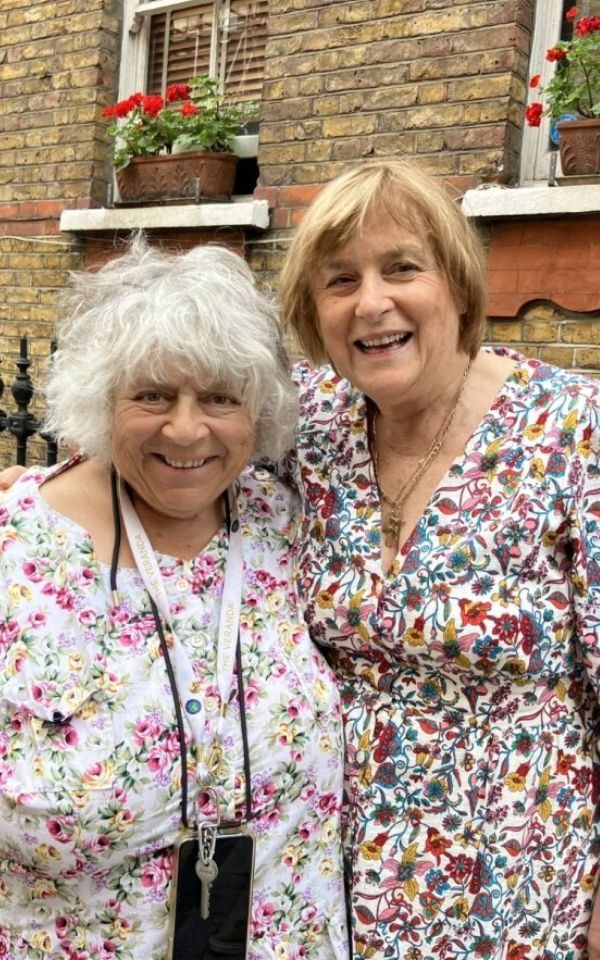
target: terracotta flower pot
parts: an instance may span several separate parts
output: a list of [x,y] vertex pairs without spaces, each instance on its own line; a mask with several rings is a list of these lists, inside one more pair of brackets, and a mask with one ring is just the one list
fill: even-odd
[[149,202],[181,200],[230,199],[233,188],[238,158],[232,153],[196,151],[166,155],[133,158],[128,166],[115,172],[121,202]]
[[593,119],[570,120],[557,123],[556,127],[560,135],[560,141],[559,145],[562,169],[565,176],[580,176],[600,174],[600,118]]

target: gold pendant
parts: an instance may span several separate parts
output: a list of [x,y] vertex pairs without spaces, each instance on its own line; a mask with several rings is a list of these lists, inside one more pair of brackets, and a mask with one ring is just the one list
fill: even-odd
[[223,750],[221,745],[216,740],[211,747],[207,761],[207,766],[210,772],[214,775],[219,774],[223,758]]
[[400,533],[403,522],[402,515],[396,505],[382,526],[382,532],[384,536],[385,545],[389,548],[397,547]]

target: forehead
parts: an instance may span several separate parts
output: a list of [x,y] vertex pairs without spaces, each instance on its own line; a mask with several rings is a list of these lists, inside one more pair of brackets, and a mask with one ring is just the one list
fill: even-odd
[[321,256],[321,265],[329,268],[349,262],[358,263],[372,259],[380,259],[395,253],[416,254],[430,258],[433,253],[424,228],[414,224],[402,224],[393,219],[388,213],[373,213],[367,215],[359,228],[349,238],[334,245]]
[[117,388],[119,390],[126,390],[141,386],[160,386],[175,389],[192,389],[198,391],[213,390],[217,387],[221,389],[239,389],[240,385],[231,382],[231,377],[222,376],[220,372],[208,369],[189,358],[183,357],[155,356],[141,360],[134,367],[124,371]]

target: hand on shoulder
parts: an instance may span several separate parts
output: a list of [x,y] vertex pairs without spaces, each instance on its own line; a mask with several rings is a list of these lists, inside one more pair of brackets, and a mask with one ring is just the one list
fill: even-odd
[[18,465],[14,465],[3,469],[5,470],[0,471],[0,491],[5,491],[11,488],[15,482],[19,479],[26,470],[25,467]]

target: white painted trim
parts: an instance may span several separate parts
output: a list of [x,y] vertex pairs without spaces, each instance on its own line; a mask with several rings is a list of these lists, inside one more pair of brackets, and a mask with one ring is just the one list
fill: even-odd
[[515,188],[495,186],[470,190],[465,193],[462,200],[462,208],[467,217],[493,220],[515,217],[536,217],[600,213],[600,185],[583,185],[563,187],[551,187],[539,185],[534,187],[523,187]]
[[[200,0],[162,0],[150,3],[139,0],[124,0],[124,25],[121,49],[119,77],[119,99],[124,99],[138,91],[145,92],[145,88],[149,56],[150,15],[178,10],[197,4]],[[212,29],[209,74],[219,80],[218,68],[219,34],[218,24],[223,16],[227,21],[229,6],[228,0],[202,0],[212,4],[213,20]],[[222,43],[226,43],[226,33],[222,37]]]
[[[555,73],[556,65],[545,59],[546,50],[553,46],[560,37],[563,0],[536,0],[534,16],[534,27],[530,57],[528,81],[535,74],[541,74],[541,82],[544,87]],[[523,120],[524,125],[521,145],[520,180],[521,184],[548,180],[550,160],[549,139],[550,123],[547,117],[543,117],[540,127],[532,128]],[[528,88],[527,103],[540,100],[535,90]],[[558,161],[556,174],[560,175],[560,159]]]
[[269,227],[268,201],[248,199],[230,203],[214,204],[209,203],[162,206],[107,208],[84,210],[64,210],[60,219],[60,231],[76,233],[144,229],[175,229],[229,227],[250,227],[263,230]]
[[[122,38],[119,72],[119,100],[124,99],[139,91],[144,92],[148,61],[150,26],[150,19],[146,16],[136,21],[136,13],[138,6],[137,0],[124,0],[124,26]],[[138,24],[137,32],[133,32],[129,27],[134,23]]]

